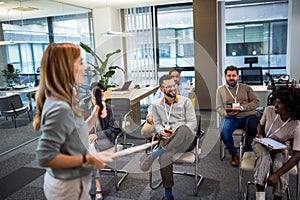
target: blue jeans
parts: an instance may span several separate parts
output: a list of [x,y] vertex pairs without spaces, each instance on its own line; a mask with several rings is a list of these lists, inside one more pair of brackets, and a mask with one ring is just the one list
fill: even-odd
[[238,155],[237,154],[237,149],[234,145],[234,142],[232,134],[236,129],[241,128],[245,130],[246,130],[247,123],[248,119],[249,116],[246,117],[237,119],[238,118],[225,117],[222,121],[220,128],[221,138],[229,152],[232,156]]

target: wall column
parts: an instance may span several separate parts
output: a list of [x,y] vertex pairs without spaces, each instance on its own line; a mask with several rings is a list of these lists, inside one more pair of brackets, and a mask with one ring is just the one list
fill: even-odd
[[215,109],[215,104],[217,84],[217,76],[218,72],[217,67],[217,0],[193,0],[194,37],[195,43],[194,47],[195,67],[195,90],[200,109]]

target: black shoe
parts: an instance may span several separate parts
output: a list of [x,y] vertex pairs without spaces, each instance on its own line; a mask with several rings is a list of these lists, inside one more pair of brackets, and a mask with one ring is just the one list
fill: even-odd
[[149,155],[140,163],[140,169],[143,171],[148,171],[154,161],[154,158]]

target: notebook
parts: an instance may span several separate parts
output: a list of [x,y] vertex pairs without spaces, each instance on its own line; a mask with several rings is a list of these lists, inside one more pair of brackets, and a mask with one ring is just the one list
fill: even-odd
[[132,82],[132,80],[128,81],[126,81],[121,88],[114,89],[111,91],[124,91],[128,90]]
[[287,147],[286,145],[279,142],[271,138],[254,138],[253,140],[262,144],[266,146],[271,149],[286,149]]

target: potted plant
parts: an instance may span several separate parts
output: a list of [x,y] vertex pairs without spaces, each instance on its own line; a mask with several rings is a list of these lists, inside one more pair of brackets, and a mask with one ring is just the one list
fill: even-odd
[[7,84],[7,87],[13,87],[16,81],[17,82],[19,78],[20,69],[19,71],[19,69],[15,69],[12,64],[7,64],[7,71],[6,69],[2,70],[3,75],[5,79],[5,83]]
[[102,85],[103,84],[105,90],[106,90],[110,87],[115,87],[118,85],[115,83],[111,83],[110,84],[109,79],[113,77],[116,71],[116,69],[120,69],[124,74],[124,70],[120,67],[115,65],[110,65],[109,60],[111,57],[112,56],[121,52],[120,48],[115,51],[107,54],[105,60],[101,59],[91,48],[84,44],[85,43],[80,42],[80,47],[81,47],[88,53],[93,56],[95,60],[95,64],[89,62],[87,63],[93,67],[93,69],[91,70],[93,78],[94,77],[99,77],[99,81]]

